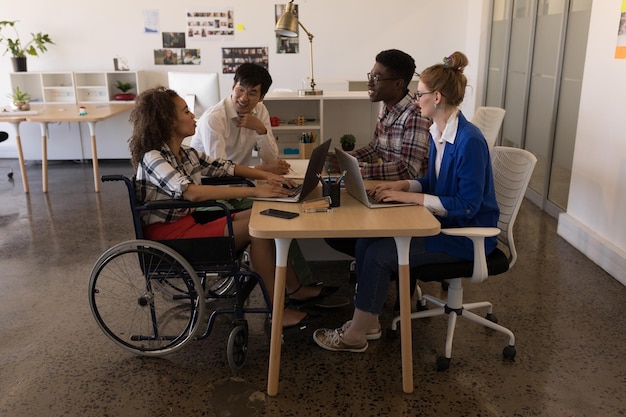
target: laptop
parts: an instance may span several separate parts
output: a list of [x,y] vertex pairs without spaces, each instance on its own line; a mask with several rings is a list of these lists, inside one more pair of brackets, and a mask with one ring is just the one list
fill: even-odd
[[341,170],[346,172],[344,179],[345,188],[350,195],[369,208],[379,208],[416,205],[412,203],[386,202],[378,202],[372,197],[368,195],[360,170],[357,159],[339,148],[335,148],[335,153],[337,157]]
[[284,202],[291,202],[295,203],[300,202],[312,191],[316,188],[319,183],[318,175],[320,175],[325,165],[326,158],[330,145],[332,139],[328,139],[317,147],[312,151],[303,181],[293,192],[289,197],[253,197],[252,200],[258,200]]

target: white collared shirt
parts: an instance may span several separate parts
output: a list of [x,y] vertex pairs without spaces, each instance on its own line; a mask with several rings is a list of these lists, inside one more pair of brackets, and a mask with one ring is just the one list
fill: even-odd
[[272,133],[268,110],[261,101],[256,105],[251,114],[257,117],[265,125],[267,133],[259,136],[254,130],[238,127],[239,118],[230,95],[219,103],[206,111],[198,120],[196,132],[191,141],[191,147],[204,152],[214,158],[228,159],[239,165],[250,165],[253,149],[256,145],[260,158],[266,163],[272,162],[278,158],[279,152],[276,141]]
[[[431,125],[430,131],[436,150],[435,171],[438,178],[440,169],[444,154],[446,142],[453,144],[455,140],[458,128],[458,110],[455,110],[449,117],[441,134],[436,122]],[[447,215],[447,211],[443,206],[439,197],[434,195],[424,194],[424,206],[435,214],[443,217]],[[412,180],[410,183],[410,191],[417,192],[421,192],[421,184],[417,181]]]

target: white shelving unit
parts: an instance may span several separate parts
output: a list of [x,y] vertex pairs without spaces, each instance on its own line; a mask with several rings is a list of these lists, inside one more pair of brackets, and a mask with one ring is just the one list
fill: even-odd
[[[264,103],[272,117],[278,117],[281,121],[280,126],[272,127],[274,135],[277,139],[282,158],[299,158],[299,137],[304,132],[311,132],[318,137],[317,144],[327,139],[332,138],[331,150],[333,146],[340,146],[339,139],[343,134],[352,133],[357,139],[357,147],[363,146],[370,142],[375,128],[380,103],[371,103],[366,92],[358,91],[354,92],[342,91],[324,91],[324,95],[316,96],[300,96],[296,93],[270,93],[265,96]],[[304,117],[305,121],[304,125],[297,125],[296,121],[299,116]]]
[[23,72],[10,74],[11,86],[12,90],[17,87],[31,95],[31,102],[49,104],[62,103],[102,103],[115,102],[114,96],[120,92],[116,86],[118,80],[131,83],[134,87],[128,92],[136,94],[140,93],[144,87],[141,72],[125,71],[108,72],[104,71],[84,72]]
[[76,99],[74,88],[73,77],[72,72],[56,72],[46,73],[24,72],[10,74],[11,88],[13,91],[17,86],[23,91],[29,94],[31,98],[31,102],[40,103],[74,103]]

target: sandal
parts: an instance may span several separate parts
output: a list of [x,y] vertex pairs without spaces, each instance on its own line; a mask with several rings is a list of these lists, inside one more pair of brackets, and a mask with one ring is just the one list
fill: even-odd
[[287,293],[288,300],[287,303],[296,307],[301,307],[301,306],[313,303],[318,303],[325,298],[335,293],[340,288],[336,286],[326,286],[321,282],[319,282],[310,286],[315,287],[321,287],[320,293],[316,296],[310,297],[306,299],[300,300],[292,299],[288,297],[296,293],[302,289],[302,284],[299,285],[297,289],[291,292]]
[[314,323],[318,318],[319,320],[319,316],[311,313],[306,313],[306,314],[298,323],[291,325],[287,326],[283,326],[283,331],[288,330],[293,330],[297,329],[301,331],[307,328],[308,325]]

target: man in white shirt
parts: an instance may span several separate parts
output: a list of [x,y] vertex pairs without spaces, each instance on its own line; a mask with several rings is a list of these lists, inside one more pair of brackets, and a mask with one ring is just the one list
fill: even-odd
[[252,63],[244,63],[238,67],[235,73],[231,95],[206,111],[198,121],[196,132],[191,141],[191,146],[215,158],[221,158],[228,159],[239,165],[250,165],[253,149],[256,145],[261,162],[256,168],[283,175],[289,172],[290,164],[278,158],[279,152],[277,144],[272,132],[269,117],[269,113],[262,101],[273,81],[267,69]]

